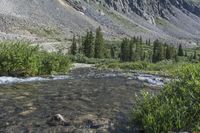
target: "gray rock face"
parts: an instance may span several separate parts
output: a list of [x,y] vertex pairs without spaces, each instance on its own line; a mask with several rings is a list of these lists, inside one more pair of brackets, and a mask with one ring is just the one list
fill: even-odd
[[199,2],[193,2],[190,0],[0,0],[0,39],[13,39],[11,40],[20,39],[24,39],[42,42],[46,41],[45,38],[50,39],[58,39],[54,35],[50,35],[48,33],[43,33],[47,27],[47,29],[52,28],[61,33],[57,36],[63,35],[63,38],[70,38],[74,33],[79,34],[84,33],[87,29],[91,29],[95,30],[98,26],[102,27],[104,33],[108,39],[136,36],[142,36],[146,39],[159,39],[173,43],[195,44],[196,40],[200,40],[200,6]]

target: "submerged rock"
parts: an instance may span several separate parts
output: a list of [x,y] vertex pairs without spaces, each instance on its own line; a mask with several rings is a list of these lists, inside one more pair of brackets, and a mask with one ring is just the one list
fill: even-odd
[[100,131],[107,131],[113,126],[115,125],[111,122],[111,120],[110,119],[96,116],[97,115],[87,114],[89,115],[84,115],[77,118],[74,122],[75,123],[77,124],[75,125],[81,125],[78,127],[85,129],[92,129],[90,130],[94,129]]
[[56,126],[60,125],[65,126],[69,126],[70,125],[70,121],[69,123],[61,114],[57,114],[53,116],[47,121],[48,126],[49,125],[50,126]]

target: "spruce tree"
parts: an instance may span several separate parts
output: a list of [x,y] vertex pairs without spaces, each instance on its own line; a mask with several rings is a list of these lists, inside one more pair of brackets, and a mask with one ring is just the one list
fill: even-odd
[[185,55],[183,56],[187,57],[188,55],[187,56],[187,51],[185,51]]
[[130,43],[129,46],[130,47],[129,50],[130,50],[129,53],[129,61],[133,61],[134,59],[134,50],[133,52],[134,48],[133,50],[134,46],[134,39],[132,38],[129,43]]
[[171,54],[172,50],[171,52],[171,47],[167,45],[166,52],[166,59],[169,60],[172,58],[172,52]]
[[166,60],[165,59],[165,48],[161,42],[159,45],[159,49],[158,52],[159,50],[158,55],[158,61]]
[[115,55],[116,57],[115,52],[115,47],[112,46],[110,50],[110,54],[112,59],[115,59]]
[[77,47],[76,38],[74,34],[72,41],[71,49],[71,53],[72,55],[76,55],[77,53]]
[[148,46],[151,46],[151,40],[149,38],[148,42]]
[[141,42],[139,41],[136,42],[135,56],[135,61],[139,61],[142,60],[143,54],[143,44],[139,43]]
[[103,35],[101,31],[101,28],[100,27],[96,29],[96,33],[95,44],[95,52],[94,57],[97,58],[103,58],[104,56],[104,42]]
[[178,56],[184,56],[184,54],[183,49],[181,44],[180,43],[178,50]]
[[141,35],[139,38],[139,42],[141,46],[143,44],[143,40]]
[[194,52],[193,59],[196,60],[197,59],[197,55],[196,50]]
[[158,52],[159,52],[158,49],[159,45],[159,41],[157,40],[155,40],[153,44],[153,53],[152,62],[155,63],[159,61],[159,58],[158,55],[159,57]]
[[89,37],[89,32],[87,30],[87,32],[83,40],[84,40],[82,45],[83,47],[83,52],[85,56],[88,56],[88,51]]
[[88,43],[88,48],[87,46],[88,50],[87,57],[91,58],[94,57],[94,39],[93,32],[91,31],[89,32]]
[[129,47],[130,49],[129,45],[129,41],[126,37],[125,40],[124,38],[121,44],[121,58],[120,56],[121,60],[122,61],[124,62],[129,61],[130,57],[130,51]]

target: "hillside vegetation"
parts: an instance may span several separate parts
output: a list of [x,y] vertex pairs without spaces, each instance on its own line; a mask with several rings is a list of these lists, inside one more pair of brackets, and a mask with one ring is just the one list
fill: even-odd
[[0,45],[0,75],[3,76],[27,76],[46,75],[60,73],[65,73],[69,70],[70,66],[70,61],[67,56],[63,55],[59,53],[48,53],[44,51],[41,51],[38,46],[31,46],[30,43],[26,42],[1,42]]

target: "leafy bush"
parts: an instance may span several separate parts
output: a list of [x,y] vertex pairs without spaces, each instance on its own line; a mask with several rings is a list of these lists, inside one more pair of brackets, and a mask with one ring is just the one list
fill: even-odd
[[70,65],[70,61],[69,60],[66,56],[55,53],[49,53],[42,51],[40,51],[38,46],[30,46],[30,44],[26,42],[1,42],[0,45],[0,75],[23,76],[30,76],[51,74],[51,72],[65,72],[69,69]]
[[61,54],[55,53],[47,53],[45,52],[41,54],[41,60],[42,58],[41,64],[43,65],[41,65],[39,74],[42,75],[56,73],[62,73],[60,74],[67,72],[69,70],[70,66],[70,61],[68,57]]
[[179,74],[174,81],[170,84],[165,86],[161,93],[155,96],[146,92],[142,92],[142,98],[138,99],[138,103],[133,110],[132,119],[134,124],[138,124],[147,132],[153,132],[158,133],[162,132],[177,131],[177,132],[184,131],[195,131],[200,132],[200,74],[199,76],[200,70],[200,64],[196,65],[187,65],[177,72]]

